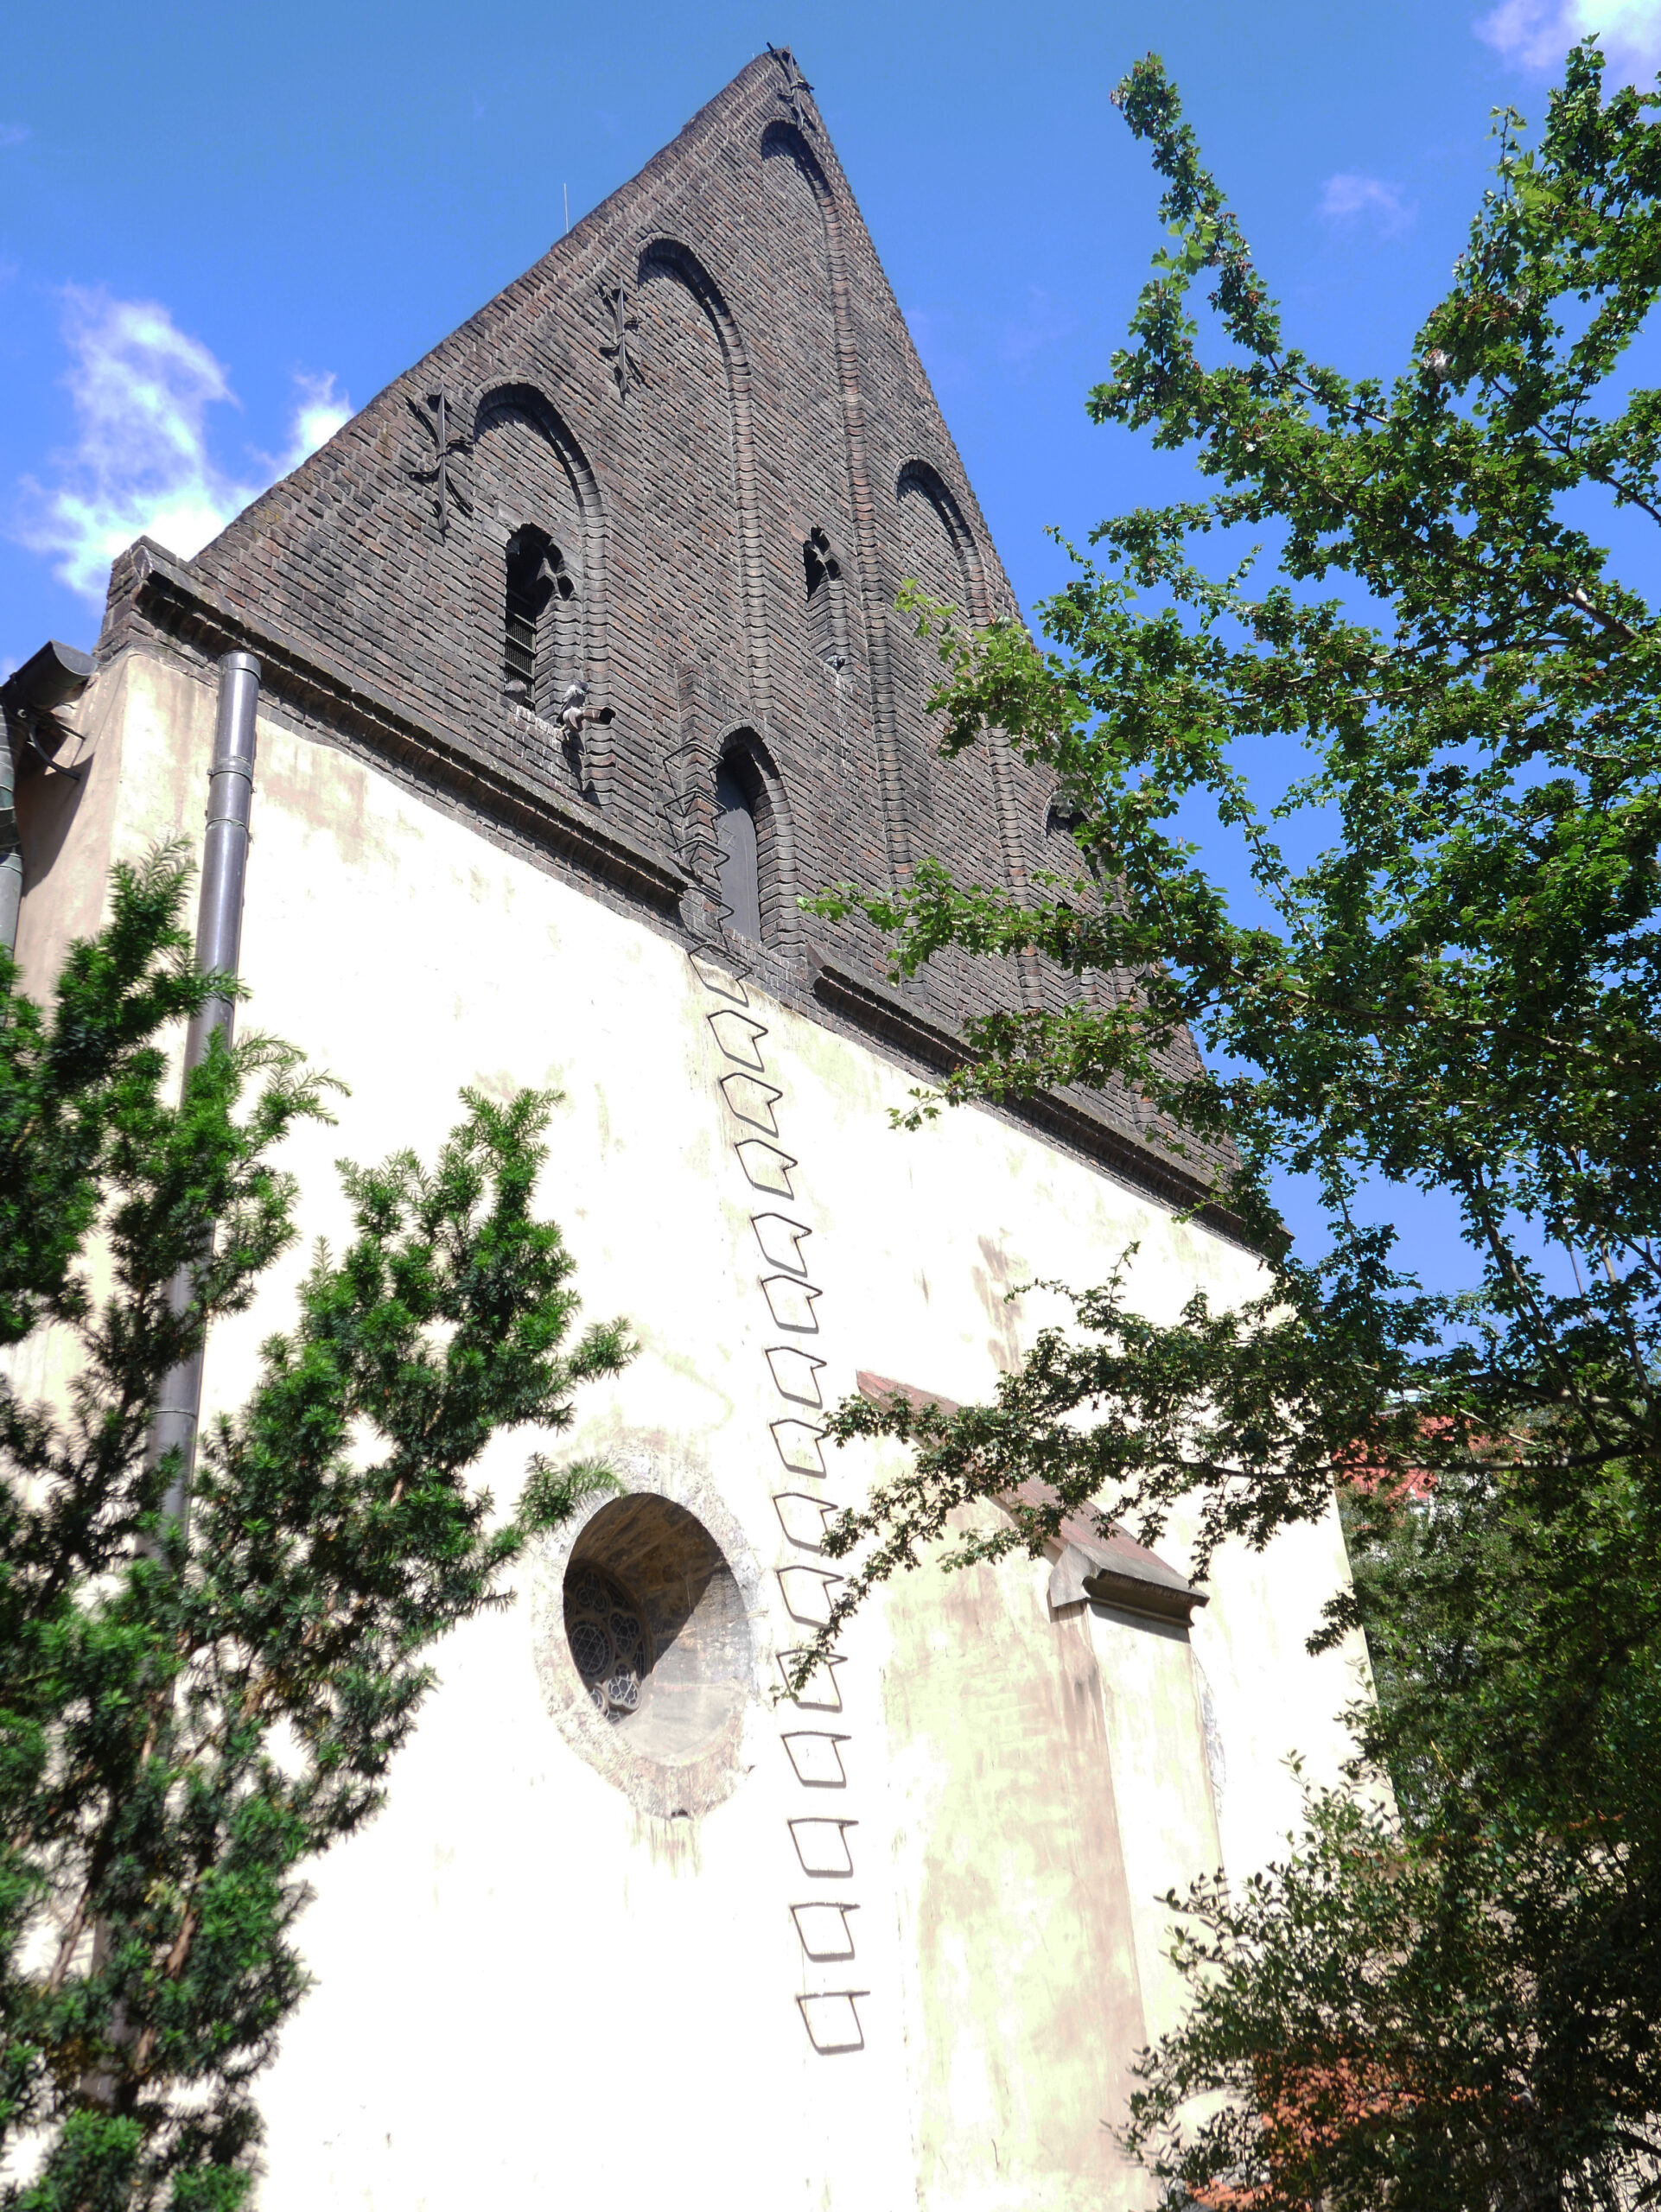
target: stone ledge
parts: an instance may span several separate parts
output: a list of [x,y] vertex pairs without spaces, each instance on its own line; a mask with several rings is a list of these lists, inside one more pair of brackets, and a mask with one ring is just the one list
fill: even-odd
[[531,840],[672,916],[690,883],[681,868],[576,799],[567,801],[551,791],[527,789],[458,731],[422,719],[311,645],[237,609],[154,543],[141,538],[122,559],[130,566],[118,602],[121,618],[100,641],[99,657],[106,660],[129,639],[122,633],[137,613],[208,654],[239,648],[252,652],[262,663],[263,688],[278,700],[288,700],[442,783],[483,812],[511,824]]
[[811,946],[807,955],[811,990],[814,997],[865,1029],[874,1032],[908,1055],[947,1072],[965,1064],[968,1057],[960,1039],[920,1006],[910,1001],[878,978],[845,967],[833,957]]
[[[1188,1625],[1195,1609],[1209,1604],[1209,1595],[1114,1523],[1105,1529],[1083,1513],[1062,1513],[1056,1535],[1045,1544],[1045,1554],[1053,1561],[1047,1594],[1053,1610],[1088,1600],[1139,1616]],[[862,1369],[856,1376],[858,1392],[874,1404],[900,1397],[919,1412],[930,1405],[948,1418],[962,1410],[958,1402]],[[1031,1508],[1059,1505],[1058,1493],[1047,1484],[1030,1478],[1019,1486],[1015,1498]]]
[[[232,649],[249,650],[262,662],[264,690],[402,765],[566,863],[649,908],[676,936],[686,936],[681,903],[693,881],[680,867],[583,804],[549,790],[528,788],[457,730],[420,717],[316,646],[232,606],[165,549],[143,537],[118,558],[112,572],[109,614],[96,658],[104,664],[143,636],[144,623],[210,657]],[[1000,1109],[1016,1123],[1053,1138],[1179,1211],[1195,1209],[1200,1222],[1241,1242],[1244,1232],[1235,1216],[1207,1197],[1209,1185],[1117,1128],[1075,1092],[1008,1100]],[[970,1057],[962,1039],[924,1004],[909,999],[883,981],[809,944],[805,963],[805,1011],[816,1005],[937,1077],[964,1065]],[[789,1001],[796,996],[775,973],[759,973],[756,979]]]
[[[1074,1090],[1001,1101],[1002,1110],[1028,1126],[1060,1139],[1148,1190],[1181,1211],[1197,1207],[1197,1219],[1237,1239],[1244,1239],[1243,1225],[1227,1208],[1207,1198],[1211,1186],[1205,1179],[1117,1128]],[[808,963],[812,995],[823,1004],[924,1065],[947,1073],[969,1064],[971,1054],[960,1037],[920,1006],[913,1003],[875,976],[861,974],[819,950],[809,949]]]

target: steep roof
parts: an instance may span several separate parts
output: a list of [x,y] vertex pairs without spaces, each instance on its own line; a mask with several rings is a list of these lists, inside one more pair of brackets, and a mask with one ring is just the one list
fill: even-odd
[[[750,63],[647,165],[185,564],[142,548],[116,568],[104,653],[149,620],[181,638],[228,637],[262,653],[269,691],[528,849],[697,931],[719,921],[710,873],[716,764],[736,746],[755,787],[774,985],[810,971],[817,1002],[926,1063],[951,1059],[958,1023],[1020,987],[1030,1004],[1062,1005],[1079,985],[1031,960],[1016,979],[948,956],[914,993],[888,991],[872,933],[854,925],[805,928],[797,898],[831,881],[900,882],[930,853],[961,878],[1023,889],[1035,868],[1076,866],[1072,846],[1052,833],[1047,781],[996,741],[943,761],[925,702],[939,667],[893,601],[907,576],[983,621],[1015,605],[984,520],[817,107],[792,56],[770,51]],[[1187,1173],[1148,1147],[1129,1100],[1104,1096],[1047,1106],[1051,1128],[1186,1200],[1195,1193]],[[533,673],[505,658],[506,592],[517,575],[536,596]],[[575,683],[588,689],[574,728],[559,718]]]

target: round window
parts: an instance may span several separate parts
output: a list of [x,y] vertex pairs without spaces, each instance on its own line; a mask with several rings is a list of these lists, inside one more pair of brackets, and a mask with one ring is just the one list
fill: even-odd
[[643,1685],[655,1655],[640,1609],[618,1580],[591,1564],[584,1564],[567,1577],[564,1592],[565,1629],[573,1658],[596,1710],[614,1724],[626,1719],[640,1708]]
[[664,1821],[700,1817],[722,1803],[758,1763],[765,1690],[759,1655],[766,1614],[761,1572],[740,1524],[702,1465],[640,1446],[622,1465],[640,1485],[591,1502],[564,1531],[550,1532],[529,1554],[527,1590],[536,1676],[550,1716],[570,1748],[625,1795],[638,1812]]
[[710,1763],[712,1777],[736,1748],[754,1671],[748,1605],[726,1555],[703,1521],[666,1496],[647,1491],[609,1499],[586,1520],[571,1548],[563,1580],[562,1606],[569,1687],[602,1719],[612,1758],[679,1769]]

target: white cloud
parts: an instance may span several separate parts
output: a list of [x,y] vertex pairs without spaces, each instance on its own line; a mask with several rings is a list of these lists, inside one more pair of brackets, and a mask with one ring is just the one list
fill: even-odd
[[55,573],[70,588],[101,604],[109,563],[137,537],[148,534],[183,558],[192,556],[272,480],[292,469],[347,419],[351,407],[331,378],[296,377],[297,397],[289,450],[281,458],[251,453],[258,480],[241,481],[220,467],[208,448],[207,420],[211,407],[238,404],[224,367],[207,347],[175,327],[167,308],[154,302],[112,300],[105,292],[70,286],[64,289],[64,337],[72,361],[64,380],[72,396],[78,428],[75,447],[53,456],[54,482],[25,478],[12,535],[30,549],[55,557]]
[[998,347],[1002,359],[1015,365],[1026,365],[1036,354],[1070,335],[1078,327],[1078,318],[1068,306],[1057,301],[1043,288],[1030,286],[1024,315],[1002,323]]
[[1473,25],[1476,34],[1508,60],[1527,69],[1555,71],[1570,45],[1595,33],[1617,76],[1647,81],[1661,67],[1661,0],[1501,0],[1501,3]]
[[296,371],[292,378],[301,395],[292,422],[290,444],[284,473],[293,468],[327,442],[350,418],[353,411],[348,396],[336,391],[336,378],[332,372],[315,377]]
[[32,135],[29,126],[13,124],[0,124],[0,147],[8,148],[25,143]]
[[907,308],[903,312],[911,337],[931,381],[940,390],[950,391],[975,381],[975,370],[968,347],[958,328],[958,318],[949,309]]
[[1363,219],[1370,219],[1383,236],[1397,236],[1410,228],[1416,214],[1416,205],[1404,201],[1400,188],[1382,180],[1359,173],[1338,173],[1329,177],[1323,187],[1319,212],[1324,219],[1339,226],[1352,225]]
[[905,320],[925,368],[937,390],[945,394],[981,387],[989,377],[999,382],[1021,382],[1043,371],[1046,358],[1080,327],[1079,318],[1069,303],[1038,286],[1029,286],[1012,314],[996,318],[983,308],[966,312],[953,308],[904,309]]
[[290,473],[324,444],[349,420],[353,411],[348,396],[336,391],[336,379],[333,373],[315,376],[298,371],[291,372],[298,399],[290,420],[289,444],[281,457],[259,453],[256,457],[266,471],[268,483]]

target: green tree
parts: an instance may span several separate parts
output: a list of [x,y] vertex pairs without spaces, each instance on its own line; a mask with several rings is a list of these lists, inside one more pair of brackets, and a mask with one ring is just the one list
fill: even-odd
[[[1296,350],[1156,57],[1136,66],[1114,96],[1162,178],[1169,238],[1091,412],[1193,456],[1206,496],[1106,522],[1041,616],[1046,646],[1014,622],[976,631],[912,594],[921,627],[939,639],[947,753],[998,729],[1053,778],[1079,852],[1079,875],[1021,900],[923,863],[897,893],[837,888],[821,910],[871,917],[907,976],[948,947],[1003,957],[1034,945],[1072,971],[1117,979],[1112,1009],[1012,1007],[969,1024],[963,1065],[904,1119],[1066,1084],[1124,1086],[1147,1102],[1164,1142],[1199,1164],[1265,1255],[1263,1294],[1225,1313],[1198,1296],[1170,1326],[1136,1315],[1133,1254],[977,1408],[844,1406],[832,1427],[909,1442],[906,1467],[832,1536],[853,1566],[830,1634],[871,1586],[945,1538],[958,1560],[1039,1541],[1064,1512],[1090,1506],[1153,1540],[1179,1498],[1198,1516],[1200,1567],[1225,1539],[1258,1544],[1347,1492],[1359,1571],[1323,1634],[1365,1624],[1384,1694],[1357,1751],[1395,1781],[1395,1810],[1371,1808],[1362,1784],[1311,1799],[1308,1831],[1283,1865],[1244,1891],[1198,1894],[1182,1955],[1195,1989],[1189,2024],[1148,2058],[1130,2138],[1165,2177],[1169,2204],[1480,2207],[1632,2201],[1653,2188],[1661,1867],[1656,1665],[1661,1346],[1660,626],[1596,539],[1599,513],[1661,523],[1661,392],[1634,385],[1628,357],[1661,289],[1661,143],[1655,94],[1604,93],[1596,47],[1576,48],[1536,143],[1510,111],[1498,118],[1498,167],[1448,291],[1394,381],[1346,378]],[[1367,1207],[1390,1183],[1452,1195],[1470,1264],[1458,1293],[1424,1288]],[[1205,805],[1246,854],[1257,905],[1242,920],[1182,823]],[[1284,1249],[1271,1198],[1277,1176],[1305,1177],[1325,1211],[1327,1249],[1307,1259]],[[1003,1526],[951,1538],[952,1509],[989,1497],[1009,1503]],[[1299,772],[1271,804],[1260,798],[1262,763],[1293,753]],[[1208,1050],[1193,1072],[1169,1049],[1185,1025]],[[1241,540],[1271,533],[1270,578]],[[1029,1477],[1051,1485],[1052,1505],[1015,1498]]]
[[[246,1405],[204,1430],[188,1532],[160,1510],[177,1454],[154,1460],[145,1446],[160,1382],[214,1320],[244,1309],[293,1233],[294,1187],[270,1155],[297,1120],[324,1116],[324,1087],[290,1049],[258,1037],[213,1045],[176,1106],[165,1103],[162,1033],[225,983],[194,971],[180,921],[186,871],[168,854],[117,875],[109,925],[72,950],[49,1014],[18,992],[10,962],[0,974],[0,1344],[15,1349],[53,1329],[74,1351],[73,1380],[57,1409],[0,1382],[0,2202],[31,2212],[109,2212],[149,2205],[226,2212],[248,2196],[261,2129],[251,2087],[308,1982],[294,1938],[308,1862],[370,1818],[432,1680],[431,1648],[449,1627],[501,1599],[500,1574],[526,1541],[609,1480],[598,1465],[533,1463],[516,1511],[503,1520],[468,1475],[493,1433],[524,1425],[565,1428],[579,1383],[618,1371],[631,1351],[622,1324],[592,1326],[568,1344],[577,1301],[559,1230],[532,1211],[552,1095],[525,1091],[504,1105],[464,1091],[465,1116],[430,1167],[402,1153],[372,1171],[341,1164],[355,1234],[338,1258],[320,1248],[290,1332],[269,1339]],[[191,1301],[175,1314],[168,1286],[180,1267],[191,1270]]]

